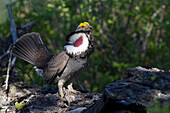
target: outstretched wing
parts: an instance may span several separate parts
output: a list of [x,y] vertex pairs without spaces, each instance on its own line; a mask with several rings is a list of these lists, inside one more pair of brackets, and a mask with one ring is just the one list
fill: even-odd
[[62,50],[60,51],[53,56],[49,61],[44,71],[44,77],[47,83],[52,83],[56,78],[56,77],[61,75],[61,73],[65,68],[69,59],[69,57],[64,50]]

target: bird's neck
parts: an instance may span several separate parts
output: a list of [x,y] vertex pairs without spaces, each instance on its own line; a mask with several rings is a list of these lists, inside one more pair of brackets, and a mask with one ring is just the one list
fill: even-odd
[[68,54],[73,55],[80,55],[88,50],[89,42],[88,37],[89,35],[85,33],[76,33],[71,36],[69,38],[67,45],[64,46],[65,49]]

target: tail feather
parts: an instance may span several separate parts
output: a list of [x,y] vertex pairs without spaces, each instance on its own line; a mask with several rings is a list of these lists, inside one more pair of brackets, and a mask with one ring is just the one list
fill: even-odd
[[37,66],[39,68],[43,68],[47,62],[51,57],[51,56],[45,44],[41,38],[40,34],[36,33],[30,33],[23,35],[16,43],[12,51],[15,56],[19,57],[24,60],[32,64]]
[[15,47],[20,53],[17,54],[21,55],[21,57],[22,59],[22,55],[24,57],[28,57],[26,58],[30,59],[30,62],[34,63],[33,62],[32,60],[31,62],[31,58],[33,61],[33,57],[34,57],[32,52],[31,54],[32,51],[28,49],[30,49],[29,46],[24,45],[24,44],[21,40],[20,43],[16,44]]
[[[32,59],[34,58],[34,54],[36,54],[32,51],[35,51],[36,47],[37,48],[34,43],[30,41],[31,37],[30,36],[32,35],[27,35],[22,37],[26,37],[24,38],[19,39],[22,41],[18,44],[21,46],[19,46],[21,50],[23,48],[25,53]],[[26,38],[27,37],[29,38]]]
[[29,58],[27,54],[19,48],[15,47],[17,48],[13,49],[13,54],[18,57],[19,57],[28,62],[34,65],[35,65],[33,60]]

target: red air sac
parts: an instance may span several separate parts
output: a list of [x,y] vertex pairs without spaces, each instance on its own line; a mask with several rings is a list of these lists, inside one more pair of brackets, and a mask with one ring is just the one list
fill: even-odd
[[81,36],[80,35],[79,39],[76,40],[74,44],[74,47],[79,47],[83,42],[83,37]]

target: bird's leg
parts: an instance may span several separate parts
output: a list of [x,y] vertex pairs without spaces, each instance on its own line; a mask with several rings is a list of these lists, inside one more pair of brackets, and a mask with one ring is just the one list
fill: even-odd
[[69,91],[70,91],[75,94],[79,94],[80,92],[73,89],[72,84],[71,82],[67,87],[68,87]]
[[63,89],[63,85],[65,82],[65,81],[61,79],[61,80],[58,81],[59,94],[60,94],[61,98],[62,100],[64,96]]

